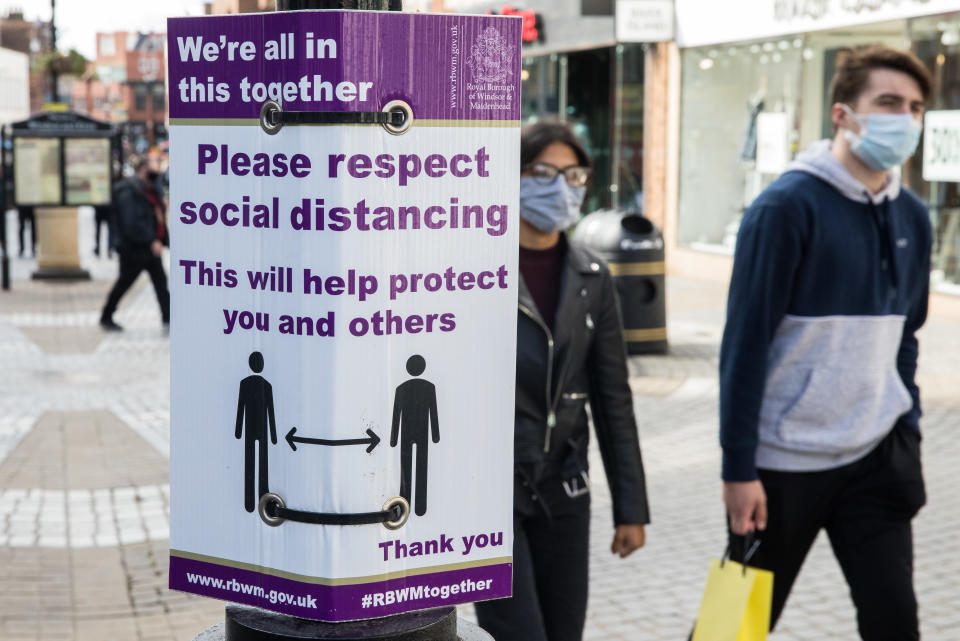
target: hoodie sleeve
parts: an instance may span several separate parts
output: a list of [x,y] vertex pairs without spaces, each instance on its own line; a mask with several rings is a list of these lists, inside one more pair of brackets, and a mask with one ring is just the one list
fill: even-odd
[[722,478],[726,481],[748,481],[757,479],[755,456],[758,437],[758,423],[767,372],[768,352],[774,334],[789,307],[796,273],[802,260],[804,248],[804,214],[799,206],[767,201],[761,197],[745,214],[739,230],[728,298],[727,313],[720,354],[720,440],[723,451]]

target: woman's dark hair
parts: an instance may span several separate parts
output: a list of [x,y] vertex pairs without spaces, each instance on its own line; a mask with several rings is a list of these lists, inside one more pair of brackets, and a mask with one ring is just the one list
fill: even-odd
[[545,148],[554,143],[562,143],[568,145],[574,152],[577,157],[579,165],[586,167],[591,167],[590,160],[581,144],[576,137],[572,130],[567,124],[557,121],[543,121],[525,127],[521,133],[521,168],[529,165]]

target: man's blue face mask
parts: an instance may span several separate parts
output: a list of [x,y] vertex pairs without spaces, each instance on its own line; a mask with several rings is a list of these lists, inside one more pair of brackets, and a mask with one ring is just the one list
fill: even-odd
[[844,130],[844,135],[851,145],[851,151],[870,168],[879,171],[884,171],[903,164],[916,150],[922,130],[921,124],[910,114],[884,114],[874,113],[858,115],[848,105],[842,105],[843,109],[857,122],[860,128],[859,134],[849,130]]
[[545,184],[532,177],[524,176],[520,178],[520,214],[523,219],[537,229],[545,233],[555,232],[564,230],[577,222],[580,216],[580,209],[584,199],[586,190],[585,186],[574,186],[569,184],[563,174],[559,174],[552,182]]

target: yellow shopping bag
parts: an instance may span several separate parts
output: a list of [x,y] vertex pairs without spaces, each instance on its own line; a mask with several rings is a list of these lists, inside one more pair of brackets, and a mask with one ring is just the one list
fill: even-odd
[[772,572],[743,565],[734,561],[714,559],[711,564],[698,618],[691,639],[695,641],[766,641],[769,630],[773,580]]

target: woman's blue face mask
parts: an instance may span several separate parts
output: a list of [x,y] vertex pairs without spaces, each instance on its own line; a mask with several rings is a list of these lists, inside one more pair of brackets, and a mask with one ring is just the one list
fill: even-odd
[[520,217],[540,231],[546,233],[562,231],[578,222],[586,190],[585,186],[574,186],[569,184],[563,174],[559,174],[553,181],[545,184],[532,177],[522,176],[520,180]]
[[844,135],[850,143],[852,153],[873,170],[884,171],[903,164],[916,150],[922,130],[921,124],[910,114],[883,114],[877,113],[857,114],[847,105],[841,106],[859,126],[859,134],[849,130],[844,130]]

